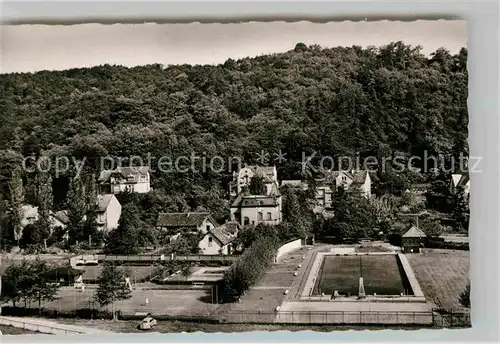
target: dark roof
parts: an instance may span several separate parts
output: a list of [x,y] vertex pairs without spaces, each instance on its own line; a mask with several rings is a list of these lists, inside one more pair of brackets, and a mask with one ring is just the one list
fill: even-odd
[[364,184],[368,173],[368,171],[364,170],[357,170],[352,172],[351,174],[353,178],[353,183],[358,184]]
[[140,175],[147,175],[149,172],[149,166],[142,166],[138,167],[119,167],[114,170],[102,170],[98,179],[99,182],[103,182],[108,181],[112,174],[120,174],[124,179],[133,178],[128,182],[133,183],[137,183]]
[[207,218],[215,225],[217,225],[215,221],[212,218],[209,213],[205,212],[188,212],[186,213],[160,213],[158,217],[157,224],[158,227],[199,227]]
[[213,235],[222,245],[225,245],[231,242],[236,239],[236,235],[239,229],[240,229],[240,225],[236,222],[228,222],[224,224],[211,230],[209,234]]
[[68,210],[61,210],[54,213],[53,214],[54,217],[58,220],[64,224],[68,224],[70,221],[69,222]]
[[232,203],[231,207],[254,207],[277,206],[278,204],[277,198],[272,196],[263,196],[249,195],[245,196],[241,195]]
[[265,182],[272,182],[274,178],[274,167],[253,165],[254,166],[247,166],[246,168],[250,169],[254,175],[258,176],[263,178]]
[[331,183],[339,176],[341,172],[347,177],[352,180],[354,184],[364,184],[368,171],[364,170],[359,170],[345,171],[336,171],[332,170],[334,171],[323,171],[323,178],[319,178],[318,181],[323,181],[326,183]]

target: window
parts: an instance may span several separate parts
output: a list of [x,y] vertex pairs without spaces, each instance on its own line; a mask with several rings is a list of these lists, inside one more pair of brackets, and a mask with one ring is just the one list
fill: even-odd
[[244,225],[248,225],[250,222],[249,218],[248,217],[244,217]]
[[258,212],[258,219],[259,221],[263,221],[263,213],[262,212]]
[[210,236],[209,235],[208,242],[208,247],[212,247],[213,242],[213,238]]
[[267,215],[267,220],[271,221],[272,220],[272,216],[271,212],[268,212]]
[[342,176],[342,181],[346,181],[348,179],[344,176]]
[[209,232],[210,230],[210,225],[206,225],[206,231]]

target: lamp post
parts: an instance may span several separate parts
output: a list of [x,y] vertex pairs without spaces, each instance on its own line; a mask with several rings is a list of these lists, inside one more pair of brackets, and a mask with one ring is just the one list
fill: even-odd
[[405,213],[398,213],[399,216],[415,216],[416,221],[416,225],[417,229],[419,229],[418,218],[419,216],[427,214],[427,211],[422,211],[424,212],[416,213],[407,214]]

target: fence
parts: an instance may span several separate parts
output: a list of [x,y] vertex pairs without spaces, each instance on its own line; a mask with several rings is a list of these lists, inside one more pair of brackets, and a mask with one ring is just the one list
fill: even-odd
[[49,334],[66,334],[64,335],[73,334],[82,334],[86,333],[76,330],[60,327],[33,323],[28,321],[23,321],[11,319],[4,317],[0,316],[0,324],[8,326],[12,326],[18,328],[20,328],[31,331],[44,333]]
[[96,260],[100,262],[107,261],[123,262],[146,263],[173,261],[207,262],[231,262],[235,261],[240,257],[237,255],[177,255],[173,254],[169,255],[112,255],[96,254],[94,255],[78,255],[71,258],[71,265],[73,266],[77,265],[77,262],[83,260]]
[[222,321],[229,323],[259,323],[266,324],[270,323],[285,324],[333,324],[342,325],[346,324],[359,325],[418,325],[448,327],[466,327],[470,326],[470,313],[461,313],[438,314],[432,311],[385,311],[292,311],[264,312],[229,311],[221,316]]

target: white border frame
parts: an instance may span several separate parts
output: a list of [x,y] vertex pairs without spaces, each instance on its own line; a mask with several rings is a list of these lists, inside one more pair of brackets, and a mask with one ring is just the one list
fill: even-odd
[[[217,342],[235,342],[278,341],[293,342],[304,341],[353,342],[368,341],[372,342],[411,341],[499,342],[499,331],[499,231],[500,225],[499,208],[499,123],[498,116],[500,91],[499,87],[500,51],[499,4],[497,0],[456,2],[442,0],[433,2],[424,0],[402,1],[355,1],[347,2],[333,1],[320,3],[288,2],[281,1],[272,3],[254,2],[223,2],[215,3],[204,1],[194,3],[152,2],[124,2],[112,1],[95,3],[70,1],[45,3],[39,0],[30,2],[3,1],[0,12],[3,23],[21,23],[134,22],[154,21],[159,22],[224,22],[285,20],[289,21],[308,20],[323,22],[332,20],[393,19],[405,20],[426,19],[464,19],[468,20],[469,78],[469,143],[471,156],[482,157],[481,174],[476,173],[471,176],[471,218],[470,229],[471,263],[470,274],[472,282],[472,328],[463,330],[422,330],[409,335],[403,331],[343,331],[332,334],[305,332],[260,332],[224,334],[182,334],[120,335],[97,339],[98,341],[131,342],[155,341],[182,342],[208,341]],[[87,336],[73,337],[10,336],[2,338],[5,343],[16,342],[96,342],[96,338]]]

